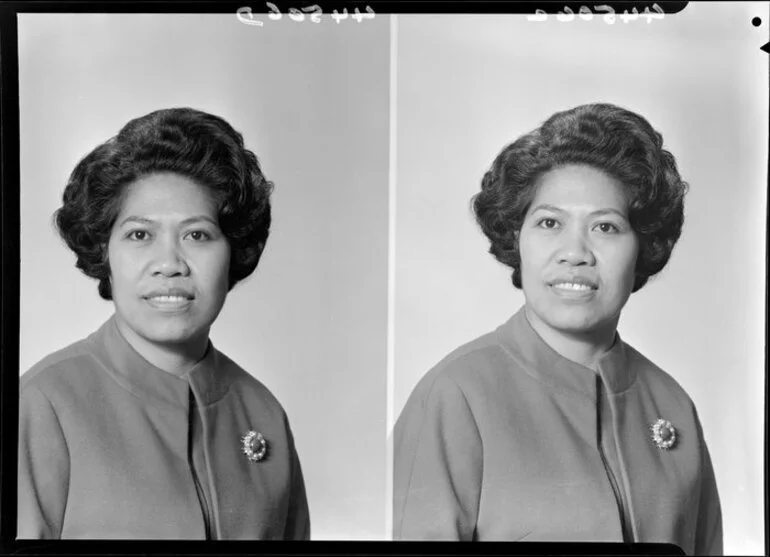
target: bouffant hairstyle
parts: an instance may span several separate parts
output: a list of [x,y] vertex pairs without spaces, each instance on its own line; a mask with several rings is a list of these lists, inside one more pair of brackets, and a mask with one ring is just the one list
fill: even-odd
[[538,128],[520,137],[502,150],[482,179],[481,191],[472,198],[472,206],[478,223],[490,242],[489,252],[499,261],[512,269],[512,281],[515,287],[521,288],[521,265],[518,236],[541,176],[548,171],[570,164],[585,164],[600,170],[617,179],[624,185],[629,203],[629,222],[639,241],[639,253],[637,258],[633,291],[637,291],[654,275],[664,268],[680,235],[684,218],[683,203],[688,186],[680,177],[674,156],[662,147],[662,136],[640,115],[611,104],[598,103],[584,105],[555,113]]
[[100,296],[106,300],[112,299],[107,247],[112,228],[119,212],[122,198],[126,186],[143,177],[157,173],[174,173],[185,177],[207,188],[218,203],[219,225],[231,248],[229,275],[229,289],[255,270],[268,238],[271,220],[270,195],[274,186],[264,176],[254,153],[244,147],[243,137],[222,118],[190,108],[173,108],[156,111],[130,121],[112,138],[95,148],[78,163],[71,175],[63,195],[63,205],[54,215],[55,223],[61,236],[77,257],[76,265],[83,273],[99,281],[98,289]]

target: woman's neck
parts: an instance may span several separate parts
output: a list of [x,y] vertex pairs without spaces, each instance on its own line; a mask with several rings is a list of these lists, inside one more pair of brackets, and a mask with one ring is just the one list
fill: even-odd
[[208,346],[208,333],[202,336],[183,343],[163,344],[153,342],[140,335],[119,318],[115,322],[121,334],[134,350],[152,365],[164,371],[177,376],[182,376],[195,366],[205,356]]
[[615,341],[617,321],[599,329],[584,333],[574,334],[556,329],[543,322],[529,307],[525,307],[525,314],[531,326],[546,343],[555,351],[562,356],[572,361],[594,370],[598,370],[599,362],[604,354],[611,348]]

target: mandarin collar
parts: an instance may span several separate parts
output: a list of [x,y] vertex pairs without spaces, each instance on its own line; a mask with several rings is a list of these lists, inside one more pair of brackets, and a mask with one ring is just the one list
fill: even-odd
[[598,375],[607,390],[614,395],[626,390],[634,383],[636,376],[635,368],[627,361],[625,344],[617,333],[612,347],[600,358],[598,372],[564,357],[547,344],[531,325],[522,306],[506,323],[499,327],[495,332],[501,345],[516,359],[520,361],[528,374],[553,388],[575,392],[592,397],[596,396],[596,379]]
[[219,372],[221,356],[210,341],[204,358],[183,375],[179,376],[167,372],[155,366],[142,357],[128,342],[117,327],[115,314],[95,332],[89,338],[94,346],[94,352],[106,370],[122,387],[140,398],[162,404],[168,404],[178,407],[187,408],[189,404],[189,392],[191,388],[198,405],[208,405],[220,399],[228,389],[229,383],[225,373]]

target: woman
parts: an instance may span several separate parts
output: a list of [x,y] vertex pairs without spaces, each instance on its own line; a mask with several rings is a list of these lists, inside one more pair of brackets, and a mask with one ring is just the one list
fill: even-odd
[[309,516],[302,474],[289,424],[281,405],[263,385],[219,351],[209,342],[209,332],[231,289],[255,270],[269,234],[271,183],[264,178],[255,155],[244,147],[242,136],[221,118],[189,108],[160,110],[129,122],[117,135],[88,154],[74,169],[55,218],[59,233],[77,256],[77,268],[98,281],[99,296],[114,303],[116,313],[92,335],[44,358],[21,379],[18,514],[18,538],[235,539],[308,539]]
[[406,404],[395,427],[394,536],[400,539],[659,542],[676,544],[689,554],[722,553],[721,511],[711,462],[693,403],[677,382],[621,339],[616,331],[620,313],[629,297],[665,266],[681,231],[686,183],[680,178],[673,155],[662,148],[662,138],[643,117],[611,104],[592,104],[553,114],[541,127],[508,145],[495,160],[472,204],[479,224],[491,243],[490,253],[512,269],[512,284],[524,291],[525,305],[499,328],[455,350],[422,378]]

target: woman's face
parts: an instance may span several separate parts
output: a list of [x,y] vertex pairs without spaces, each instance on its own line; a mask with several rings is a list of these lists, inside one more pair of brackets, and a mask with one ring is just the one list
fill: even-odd
[[217,206],[206,188],[182,176],[161,172],[138,180],[127,186],[109,241],[108,254],[111,273],[112,294],[119,326],[130,341],[148,342],[156,346],[190,345],[207,341],[210,327],[222,308],[228,291],[228,275],[231,247],[219,227]]
[[638,240],[628,221],[628,202],[621,183],[600,170],[584,165],[569,165],[552,170],[541,177],[535,196],[525,217],[519,236],[522,286],[525,296],[528,316],[553,331],[576,337],[592,336],[596,334],[614,334],[621,311],[633,288],[638,250]]

